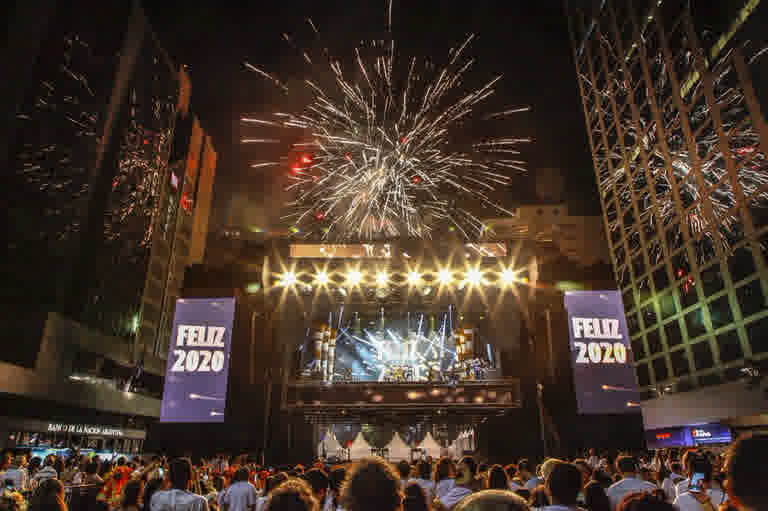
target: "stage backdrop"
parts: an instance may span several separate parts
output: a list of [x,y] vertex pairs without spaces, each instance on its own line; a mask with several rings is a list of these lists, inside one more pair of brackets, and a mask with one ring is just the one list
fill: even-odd
[[633,359],[620,291],[567,291],[564,298],[568,316],[571,354],[578,411],[583,414],[607,414],[639,412],[639,398],[633,366]]
[[202,299],[181,299],[177,300],[171,338],[161,411],[160,422],[223,422],[225,416],[227,385],[235,304],[235,298],[206,298]]

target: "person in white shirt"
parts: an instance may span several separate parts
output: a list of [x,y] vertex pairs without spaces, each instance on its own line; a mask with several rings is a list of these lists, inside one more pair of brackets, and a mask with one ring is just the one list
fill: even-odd
[[667,501],[674,502],[676,496],[676,485],[683,481],[685,477],[681,475],[682,469],[682,465],[676,461],[671,464],[671,472],[666,476],[662,482],[661,487],[665,494]]
[[221,511],[255,511],[258,495],[255,487],[249,481],[249,472],[248,468],[244,467],[238,469],[233,476],[231,484],[225,491],[221,492],[218,499],[219,507]]
[[4,472],[0,476],[0,483],[4,484],[7,479],[13,480],[14,488],[20,491],[27,491],[29,488],[29,476],[27,471],[23,466],[26,460],[26,456],[16,456],[14,462],[10,463]]
[[416,482],[423,490],[430,503],[435,497],[436,484],[431,479],[431,465],[425,461],[419,461],[416,466],[414,472],[415,477],[411,478],[408,482]]
[[203,497],[187,491],[192,475],[192,466],[188,459],[179,458],[172,461],[169,466],[167,481],[170,485],[171,489],[164,491],[157,491],[152,495],[150,503],[150,511],[208,511],[208,501]]
[[454,487],[442,496],[435,499],[433,508],[439,511],[444,511],[453,509],[461,500],[475,492],[476,486],[477,464],[471,456],[465,456],[458,463]]
[[699,483],[696,488],[689,485],[688,491],[684,492],[675,499],[674,505],[678,507],[680,511],[709,511],[710,507],[716,509],[725,502],[726,498],[725,494],[712,479],[712,466],[706,458],[702,457],[695,458],[691,464],[692,470],[692,481],[698,480]]
[[610,486],[606,492],[611,506],[611,510],[616,510],[625,496],[631,493],[640,492],[648,492],[656,490],[657,486],[646,481],[636,478],[637,466],[637,462],[635,458],[631,456],[620,456],[616,462],[617,468],[623,479]]

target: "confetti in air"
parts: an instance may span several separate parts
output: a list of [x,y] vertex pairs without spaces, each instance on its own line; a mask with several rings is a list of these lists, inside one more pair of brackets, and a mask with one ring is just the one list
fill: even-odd
[[[464,57],[474,35],[470,35],[456,48],[449,51],[445,65],[438,67],[415,58],[403,59],[396,53],[394,41],[375,40],[354,49],[354,69],[344,70],[341,60],[329,56],[328,50],[324,48],[320,59],[296,48],[293,38],[283,35],[309,65],[325,62],[333,77],[333,86],[320,86],[321,79],[303,81],[303,87],[312,95],[308,105],[299,111],[274,113],[266,118],[243,117],[242,122],[255,132],[242,143],[275,143],[274,138],[261,138],[258,130],[267,128],[272,136],[275,127],[302,130],[308,142],[294,145],[307,152],[290,166],[288,191],[292,194],[286,219],[301,235],[340,240],[367,240],[402,236],[427,238],[443,223],[467,238],[479,237],[483,232],[482,221],[472,213],[471,204],[478,204],[503,215],[510,214],[494,197],[494,191],[511,183],[511,174],[525,170],[524,162],[516,158],[520,144],[531,141],[522,137],[488,137],[466,149],[458,148],[451,137],[464,123],[475,120],[501,122],[507,116],[529,108],[510,108],[497,112],[476,112],[493,93],[500,76],[496,76],[477,88],[465,88],[474,59]],[[290,94],[288,87],[270,73],[246,62],[245,67]],[[268,167],[282,162],[257,161],[251,164],[253,168]],[[392,2],[387,5],[387,28],[391,27]],[[314,33],[320,35],[312,20],[307,19]]]

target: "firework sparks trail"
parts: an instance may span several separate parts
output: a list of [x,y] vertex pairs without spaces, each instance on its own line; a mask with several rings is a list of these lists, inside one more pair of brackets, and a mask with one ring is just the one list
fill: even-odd
[[[394,41],[372,41],[353,50],[355,68],[348,72],[323,46],[323,54],[333,79],[333,86],[321,86],[317,79],[302,82],[312,99],[301,111],[278,112],[262,120],[247,115],[241,120],[252,129],[281,127],[301,130],[313,140],[302,145],[315,151],[307,161],[292,167],[288,189],[294,195],[288,204],[290,211],[284,218],[306,236],[317,235],[323,239],[375,239],[403,236],[429,238],[439,224],[447,224],[468,238],[483,235],[483,223],[466,208],[467,203],[477,203],[505,215],[512,214],[491,197],[493,192],[511,182],[511,172],[525,171],[524,162],[503,156],[518,153],[517,147],[531,139],[520,137],[486,138],[465,151],[457,150],[451,142],[452,133],[464,123],[473,119],[497,121],[530,108],[510,108],[494,113],[475,113],[493,93],[500,75],[476,89],[466,89],[462,86],[475,60],[463,57],[473,38],[472,33],[456,48],[448,52],[447,64],[437,68],[427,64],[420,66],[417,58],[406,58],[402,67],[396,55]],[[289,88],[272,74],[247,62],[245,67],[287,92]],[[309,63],[313,62],[306,52],[296,47],[295,39],[284,34],[284,38]],[[386,7],[387,32],[391,35],[392,5],[390,0]],[[255,137],[242,139],[246,143],[268,143],[275,139]],[[251,165],[258,168],[281,163],[259,161]],[[320,34],[312,19],[306,19],[318,39]]]
[[[600,188],[609,201],[613,195],[624,210],[630,210],[634,194],[641,216],[626,225],[613,207],[608,209],[609,230],[626,232],[631,247],[638,243],[639,229],[644,229],[649,244],[652,263],[661,260],[663,254],[658,236],[652,235],[676,220],[680,221],[668,234],[673,251],[682,240],[681,225],[686,225],[694,242],[695,253],[701,261],[710,256],[719,244],[726,252],[739,237],[740,223],[735,186],[747,197],[751,206],[768,206],[768,161],[760,148],[760,136],[749,118],[743,92],[735,83],[735,73],[729,52],[712,63],[711,69],[714,97],[719,106],[724,130],[728,139],[729,155],[736,170],[736,184],[731,181],[717,131],[709,121],[711,117],[710,106],[704,99],[703,82],[687,80],[681,93],[689,105],[689,112],[681,113],[672,101],[664,102],[673,93],[664,60],[661,54],[652,59],[654,76],[659,76],[655,88],[656,100],[660,107],[665,137],[671,159],[668,165],[659,142],[659,129],[649,110],[641,109],[637,124],[633,121],[630,109],[626,109],[624,118],[619,121],[628,155],[621,154],[621,148],[603,152],[600,158]],[[691,77],[696,73],[692,55],[684,53],[678,60],[678,77]],[[691,151],[681,126],[681,118],[684,114],[688,117],[694,138],[695,154]],[[607,85],[624,96],[631,93],[631,81],[617,78]],[[687,212],[682,219],[677,219],[673,183],[678,187],[680,199]],[[599,101],[608,101],[609,91],[598,91]],[[752,56],[750,63],[764,53],[763,48]],[[608,104],[604,110],[610,118],[611,109]],[[655,199],[658,216],[652,211]],[[592,85],[585,76],[583,80]]]

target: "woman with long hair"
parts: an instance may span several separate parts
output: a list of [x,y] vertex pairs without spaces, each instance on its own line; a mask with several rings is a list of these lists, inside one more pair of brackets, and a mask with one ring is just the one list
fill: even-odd
[[500,464],[495,464],[490,467],[485,483],[485,489],[509,490],[509,481],[505,470]]
[[42,481],[33,495],[28,510],[31,511],[68,511],[65,499],[65,494],[64,487],[58,479],[50,478]]
[[451,459],[443,456],[436,464],[433,474],[433,480],[436,486],[435,491],[436,497],[439,498],[449,492],[454,486],[454,479],[455,470],[454,465]]

